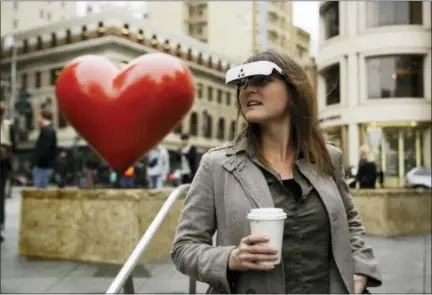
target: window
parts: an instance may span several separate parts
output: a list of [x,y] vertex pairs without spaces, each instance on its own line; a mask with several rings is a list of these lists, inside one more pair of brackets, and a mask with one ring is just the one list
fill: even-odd
[[198,116],[196,112],[193,112],[190,117],[190,130],[189,134],[192,136],[197,136],[198,134]]
[[42,40],[41,36],[38,36],[37,39],[37,48],[38,50],[42,49]]
[[416,167],[416,129],[414,128],[405,128],[403,129],[404,133],[403,137],[404,145],[403,143],[404,149],[403,156],[404,164],[404,168],[405,172],[407,172]]
[[220,104],[222,103],[222,97],[223,93],[221,89],[218,89],[217,92],[217,103]]
[[40,88],[41,86],[41,73],[39,70],[37,73],[36,71],[35,80],[35,88]]
[[231,105],[231,94],[232,93],[228,92],[226,94],[226,103],[228,106]]
[[17,29],[18,27],[18,19],[15,19],[14,17],[13,22],[13,26],[12,24],[13,28],[13,29]]
[[212,136],[212,119],[211,115],[209,115],[207,111],[204,111],[203,114],[203,131],[204,137],[209,138],[213,137]]
[[424,167],[420,167],[415,170],[414,175],[421,176],[431,176],[432,172],[431,168]]
[[51,46],[54,47],[57,45],[56,33],[52,33],[51,36]]
[[299,45],[296,46],[296,51],[297,55],[299,58],[303,58],[305,55],[306,53],[307,55],[307,49],[306,49],[303,47]]
[[66,44],[71,43],[71,31],[68,29],[66,32]]
[[218,129],[217,138],[220,140],[224,140],[225,138],[225,120],[222,118],[220,118],[218,124]]
[[230,128],[230,140],[234,140],[236,131],[236,121],[232,120],[234,121],[231,121]]
[[15,11],[18,10],[18,6],[19,2],[18,1],[14,1],[13,4],[13,8]]
[[52,69],[50,72],[50,85],[55,85],[56,83],[57,78],[60,73],[61,69],[62,70],[61,68],[56,68],[58,69]]
[[51,21],[51,12],[47,12],[47,20],[50,21]]
[[386,160],[385,158],[386,164],[385,166],[386,170],[386,175],[391,176],[398,176],[400,167],[399,166],[399,131],[401,131],[397,128],[383,128],[383,133],[386,140],[385,146],[386,154]]
[[65,1],[61,1],[61,8],[64,8],[65,6]]
[[370,57],[366,59],[368,94],[368,99],[381,98],[391,98],[408,97],[423,98],[424,95],[423,90],[424,86],[423,79],[423,67],[424,55],[398,55],[396,56],[388,56]]
[[26,39],[24,39],[23,44],[23,52],[26,53],[28,52],[28,40]]
[[321,12],[321,15],[324,21],[324,25],[325,25],[324,29],[325,39],[328,39],[336,36],[339,35],[339,2],[337,1],[332,1],[324,5],[324,6]]
[[203,84],[201,83],[197,83],[197,93],[199,99],[200,97],[200,100],[203,96]]
[[82,39],[87,39],[87,34],[88,34],[87,30],[87,26],[83,25],[85,26],[82,26],[82,30],[80,31],[82,31],[81,36]]
[[422,25],[422,1],[371,1],[367,3],[367,18],[366,23],[367,27],[376,27],[394,25]]
[[28,81],[28,77],[26,73],[23,73],[21,77],[21,88],[25,90],[26,90],[28,85],[27,86]]
[[207,87],[208,95],[208,99],[209,101],[213,101],[213,88],[210,86]]
[[91,14],[93,11],[93,7],[90,5],[88,5],[87,8],[87,14]]
[[340,103],[340,68],[339,63],[329,67],[323,71],[322,75],[325,81],[326,105],[331,105]]
[[43,20],[44,16],[44,10],[41,9],[39,13],[41,19],[42,18]]

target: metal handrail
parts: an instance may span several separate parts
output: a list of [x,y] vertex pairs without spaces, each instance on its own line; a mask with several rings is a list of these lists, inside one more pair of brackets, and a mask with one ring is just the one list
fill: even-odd
[[124,293],[134,293],[133,288],[133,284],[132,273],[151,240],[157,232],[164,219],[173,205],[179,197],[189,190],[190,184],[183,184],[174,189],[167,199],[158,213],[127,260],[108,289],[106,294],[118,294],[124,286],[126,291],[125,283],[128,286],[129,291]]

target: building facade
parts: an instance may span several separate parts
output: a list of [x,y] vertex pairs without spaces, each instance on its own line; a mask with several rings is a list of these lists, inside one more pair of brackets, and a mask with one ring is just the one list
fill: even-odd
[[[310,37],[308,33],[303,31],[303,38],[297,38],[299,30],[293,24],[293,12],[292,3],[288,1],[253,1],[166,1],[162,3],[157,1],[148,1],[147,6],[147,18],[165,30],[178,34],[185,34],[208,44],[213,50],[244,59],[255,52],[263,49],[264,44],[271,48],[286,52],[295,57],[299,56],[309,56],[309,47]],[[299,45],[303,52],[296,51]]]
[[320,45],[316,61],[318,73],[318,104],[321,126],[327,133],[344,151],[346,166],[357,166],[361,146],[367,145],[379,169],[384,171],[386,185],[403,185],[406,173],[414,167],[422,165],[431,167],[431,1],[380,1],[364,2],[320,1]]
[[27,144],[31,148],[38,133],[37,116],[42,106],[50,106],[56,116],[54,122],[58,132],[59,144],[65,146],[73,145],[78,137],[74,130],[67,122],[57,107],[55,96],[55,85],[57,76],[67,62],[79,56],[88,54],[106,56],[120,66],[141,55],[152,52],[160,51],[177,56],[185,61],[193,72],[196,85],[196,97],[193,107],[180,126],[165,138],[162,144],[171,149],[178,149],[180,142],[179,133],[190,133],[192,142],[203,152],[233,139],[237,116],[235,90],[225,86],[225,71],[236,61],[210,50],[208,46],[192,38],[166,34],[141,20],[135,20],[128,15],[117,11],[74,18],[18,32],[15,36],[17,51],[15,58],[10,50],[2,48],[1,69],[3,81],[9,81],[11,63],[15,60],[17,67],[17,87],[31,95],[30,100],[32,112],[19,116],[19,127],[30,132]]
[[25,2],[19,1],[1,1],[1,36],[7,35],[24,30],[25,30],[68,19],[77,15],[77,2],[73,1],[29,1]]

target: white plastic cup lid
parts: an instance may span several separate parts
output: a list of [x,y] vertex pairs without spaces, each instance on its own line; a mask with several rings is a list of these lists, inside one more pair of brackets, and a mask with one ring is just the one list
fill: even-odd
[[253,220],[277,220],[286,219],[287,215],[283,210],[284,209],[276,208],[258,208],[254,209],[251,209],[250,213],[247,216],[248,219]]

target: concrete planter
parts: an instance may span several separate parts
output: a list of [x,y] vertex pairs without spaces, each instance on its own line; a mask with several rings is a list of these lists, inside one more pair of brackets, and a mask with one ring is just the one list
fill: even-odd
[[417,191],[409,189],[377,189],[375,190],[353,190],[352,194],[354,201],[366,230],[367,234],[381,236],[392,237],[412,235],[431,234],[431,202],[432,198],[430,190]]
[[[88,190],[70,189],[49,189],[43,190],[29,189],[22,192],[21,219],[19,242],[19,254],[25,256],[32,256],[53,259],[120,264],[124,263],[167,198],[172,190],[125,190],[103,189]],[[142,259],[142,263],[148,262],[168,257],[180,214],[183,207],[183,200],[179,199],[173,207],[145,252]]]

